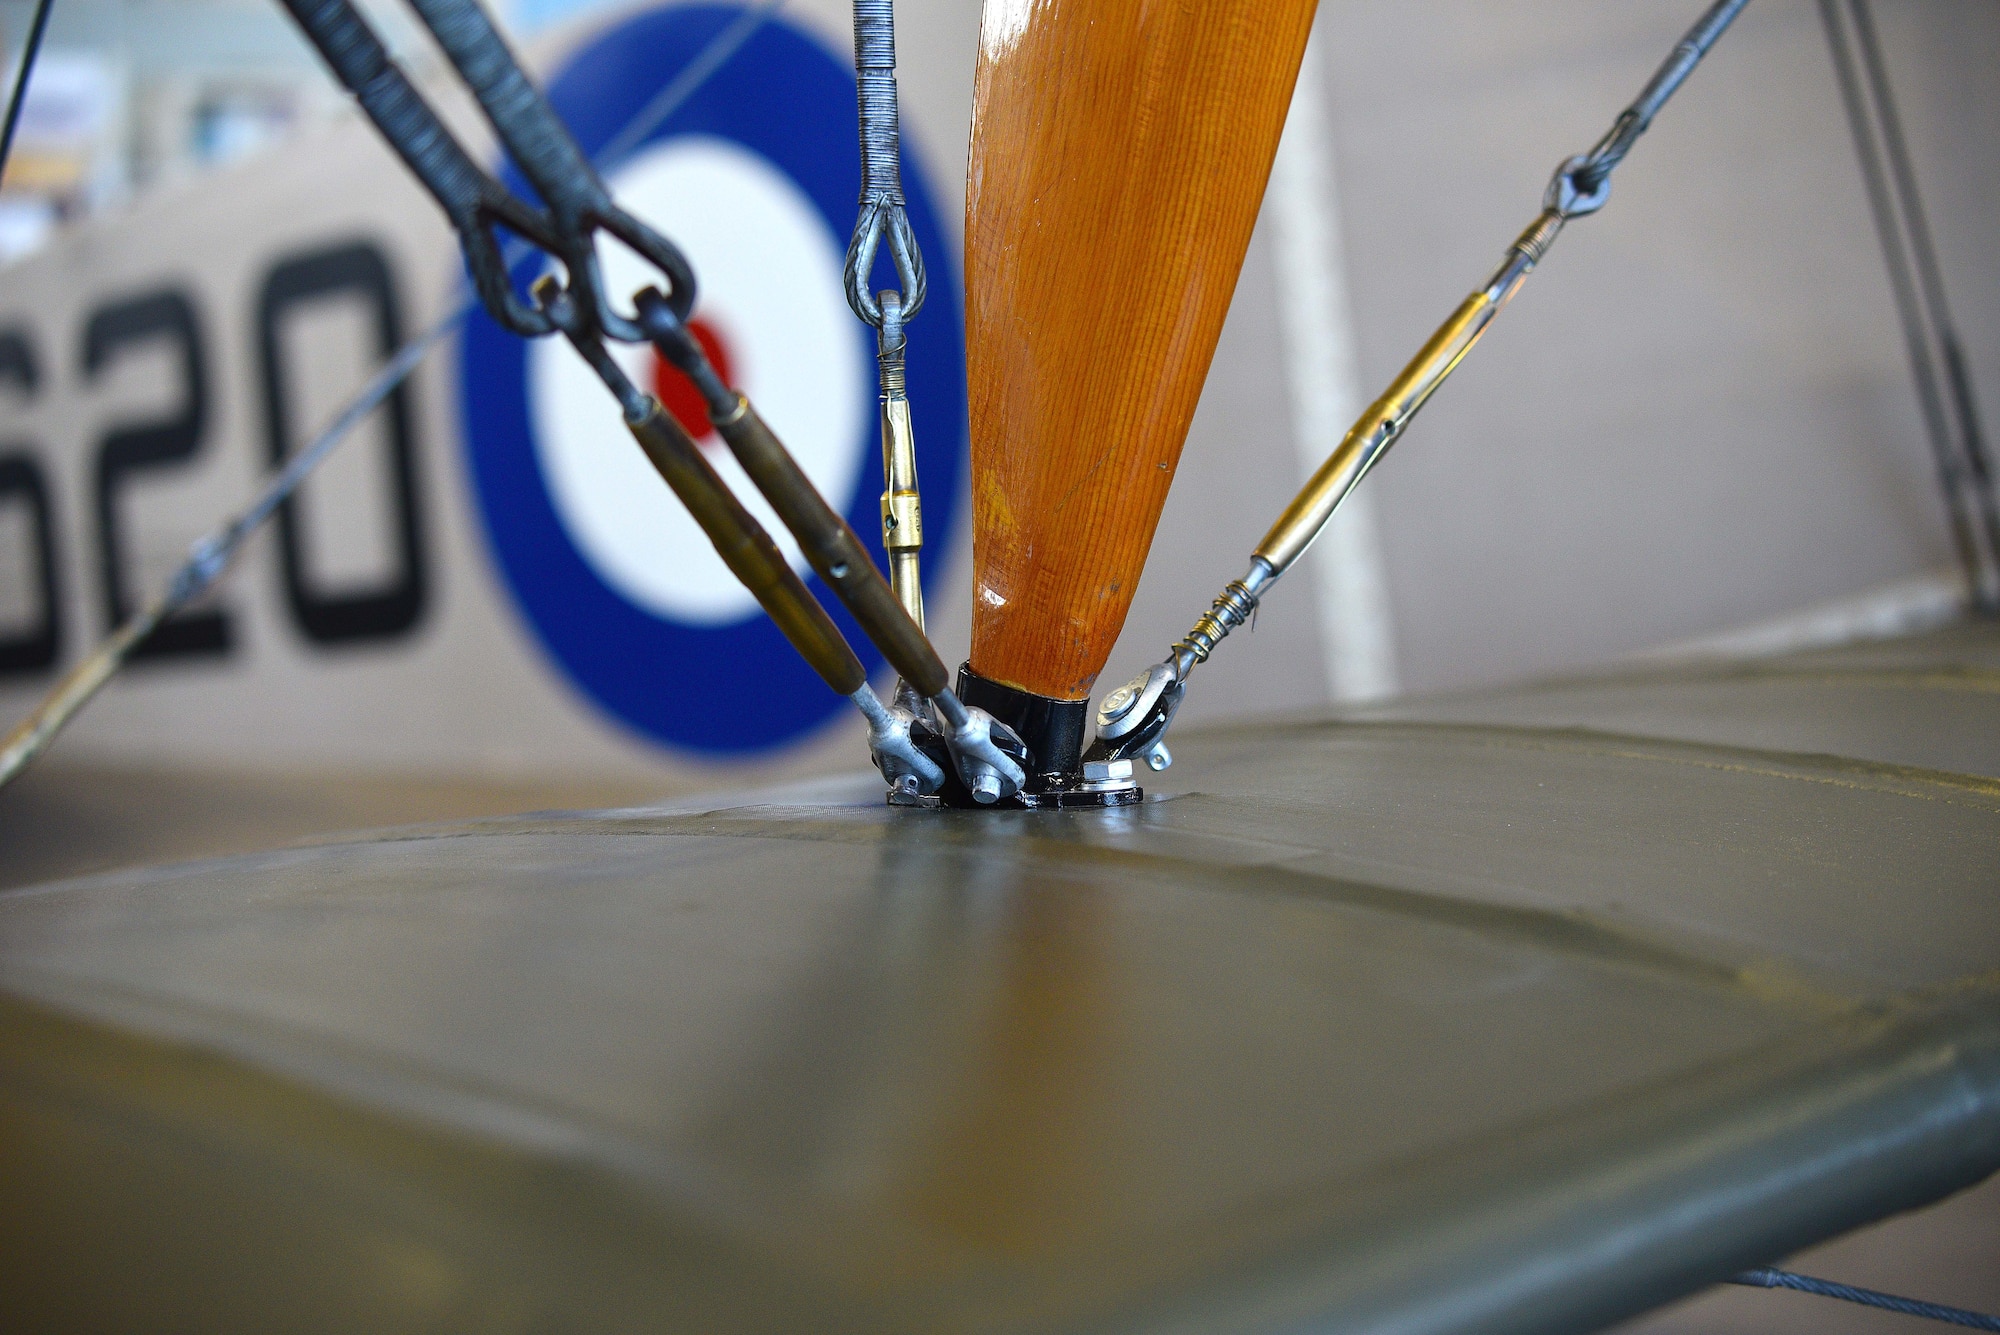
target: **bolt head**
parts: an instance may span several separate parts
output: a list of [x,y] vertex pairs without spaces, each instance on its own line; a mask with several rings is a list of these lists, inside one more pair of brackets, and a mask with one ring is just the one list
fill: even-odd
[[1106,761],[1086,761],[1083,765],[1083,779],[1087,782],[1106,782],[1130,780],[1134,772],[1133,762],[1129,759],[1118,759]]
[[976,778],[971,787],[972,797],[982,805],[989,805],[997,801],[1001,794],[1001,783],[997,776],[990,774],[982,774]]

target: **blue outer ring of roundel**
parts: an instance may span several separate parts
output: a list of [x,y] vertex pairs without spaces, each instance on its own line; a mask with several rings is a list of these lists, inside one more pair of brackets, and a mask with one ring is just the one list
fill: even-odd
[[[460,390],[470,471],[492,551],[516,602],[550,655],[589,698],[621,722],[658,742],[709,753],[751,753],[783,747],[813,732],[848,707],[795,653],[767,616],[715,627],[677,623],[632,604],[599,577],[569,538],[553,506],[536,457],[526,395],[526,344],[475,310],[461,339]],[[852,230],[860,175],[854,75],[813,38],[773,17],[639,147],[688,133],[724,137],[760,154],[797,183],[840,239]],[[954,532],[965,463],[966,395],[960,292],[922,172],[906,153],[902,171],[909,215],[930,270],[931,297],[909,329],[909,369],[929,553],[945,551]],[[597,152],[724,27],[745,12],[735,6],[689,6],[650,11],[612,27],[577,53],[547,87],[551,99],[588,154]],[[886,566],[880,544],[879,468],[863,465],[854,496],[829,497]],[[838,603],[808,578],[873,677],[882,660]],[[854,328],[873,401],[873,334],[857,320]],[[879,458],[870,413],[864,459]],[[511,172],[507,183],[533,197]]]

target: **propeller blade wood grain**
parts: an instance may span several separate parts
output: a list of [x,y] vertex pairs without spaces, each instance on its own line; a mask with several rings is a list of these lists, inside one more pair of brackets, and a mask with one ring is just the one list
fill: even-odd
[[1124,622],[1221,329],[1265,187],[1313,15],[1314,0],[987,0],[983,19],[969,167],[966,228],[969,385],[975,524],[975,596],[971,664],[984,677],[1048,697],[1085,698]]

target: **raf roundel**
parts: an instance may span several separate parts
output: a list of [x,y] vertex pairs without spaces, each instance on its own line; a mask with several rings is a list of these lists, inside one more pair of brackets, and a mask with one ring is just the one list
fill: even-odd
[[[606,178],[620,202],[676,240],[700,275],[702,298],[694,326],[735,386],[751,398],[823,494],[843,501],[874,476],[867,447],[874,424],[871,359],[842,293],[843,250],[804,192],[766,159],[726,139],[684,135],[644,149]],[[566,341],[550,338],[528,346],[530,431],[559,519],[596,574],[635,605],[689,625],[727,625],[760,614],[754,598],[728,571],[706,536],[659,479],[627,433],[618,404]],[[614,356],[637,384],[654,390],[803,575],[808,569],[798,547],[714,433],[693,385],[644,345],[613,345]],[[628,293],[658,279],[632,251],[607,247],[602,261],[608,291]]]
[[[591,701],[630,728],[667,746],[718,753],[769,751],[803,739],[846,707],[798,657],[729,571],[626,433],[616,404],[563,340],[520,341],[477,313],[468,321],[459,371],[470,471],[493,554],[520,612],[550,656]],[[811,36],[772,17],[660,127],[621,161],[599,163],[615,196],[681,246],[700,278],[692,328],[726,377],[754,401],[823,493],[881,558],[878,508],[881,485],[872,334],[845,306],[841,269],[859,184],[853,73]],[[933,297],[910,330],[909,363],[930,553],[943,551],[953,530],[964,457],[964,348],[950,261],[920,169],[906,157],[903,170],[910,217],[932,273]],[[588,153],[614,139],[741,9],[705,5],[648,12],[618,24],[582,48],[549,83],[549,95]],[[615,354],[636,382],[657,395],[808,580],[873,674],[880,657],[812,576],[796,545],[708,426],[693,388],[646,347],[617,346]],[[621,298],[660,279],[629,251],[601,248],[607,288]]]

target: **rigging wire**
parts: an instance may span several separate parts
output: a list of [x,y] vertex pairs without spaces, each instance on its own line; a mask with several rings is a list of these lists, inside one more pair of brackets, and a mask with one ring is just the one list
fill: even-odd
[[0,180],[4,180],[5,167],[10,158],[20,116],[25,104],[25,95],[40,48],[53,5],[53,0],[38,0],[17,73],[13,82],[5,114],[4,126],[0,126]]
[[1097,717],[1098,731],[1085,759],[1110,761],[1142,759],[1157,772],[1173,763],[1163,739],[1185,695],[1188,677],[1232,630],[1250,623],[1266,590],[1298,560],[1324,530],[1338,507],[1403,434],[1433,393],[1455,369],[1546,254],[1569,221],[1595,213],[1608,201],[1612,173],[1670,98],[1738,16],[1748,0],[1714,0],[1592,149],[1560,162],[1544,193],[1542,213],[1515,240],[1484,286],[1467,297],[1382,394],[1358,418],[1329,457],[1283,511],[1252,554],[1247,574],[1228,583],[1187,634],[1170,646],[1168,656],[1104,698]]
[[[892,589],[919,630],[925,625],[921,579],[922,520],[912,421],[907,392],[907,323],[919,313],[927,292],[927,274],[908,214],[901,179],[900,126],[896,84],[893,0],[854,0],[853,21],[862,181],[859,212],[845,260],[844,285],[849,305],[860,319],[877,330],[884,487],[881,502],[882,537]],[[870,293],[875,258],[885,236],[900,287]],[[899,705],[916,718],[923,711],[905,684],[898,689]]]
[[2000,1332],[2000,1317],[1926,1301],[1907,1298],[1774,1268],[1757,1268],[1735,1275],[1728,1282],[1734,1285],[1771,1289],[1787,1289],[1816,1296],[1831,1298],[1889,1311],[1991,1332]]
[[[427,329],[410,339],[347,403],[336,418],[273,477],[247,507],[194,542],[184,563],[173,573],[161,595],[116,627],[93,651],[69,670],[0,742],[0,790],[16,778],[50,745],[58,733],[121,668],[136,648],[168,617],[206,593],[229,568],[245,542],[359,424],[402,384],[436,345],[444,340],[480,302],[469,294]],[[598,152],[597,164],[613,169],[697,91],[788,1],[765,0],[728,24]],[[14,103],[18,103],[39,34],[38,28],[16,84]],[[529,256],[533,248],[518,242],[507,251],[510,266]],[[17,108],[10,102],[9,133]],[[53,0],[42,0],[41,19]]]
[[883,239],[888,241],[901,288],[899,296],[904,321],[914,318],[922,307],[928,286],[922,258],[908,218],[900,171],[900,129],[895,70],[893,0],[854,0],[853,17],[862,173],[860,210],[847,254],[844,275],[848,302],[861,319],[879,329],[886,317],[869,290],[874,258]]
[[1953,539],[1976,607],[1987,614],[2000,613],[2000,505],[1962,345],[1948,308],[1940,267],[1889,82],[1880,42],[1867,0],[1848,0],[1844,22],[1840,0],[1820,0],[1819,8],[1903,332],[1917,397],[1944,498]]

